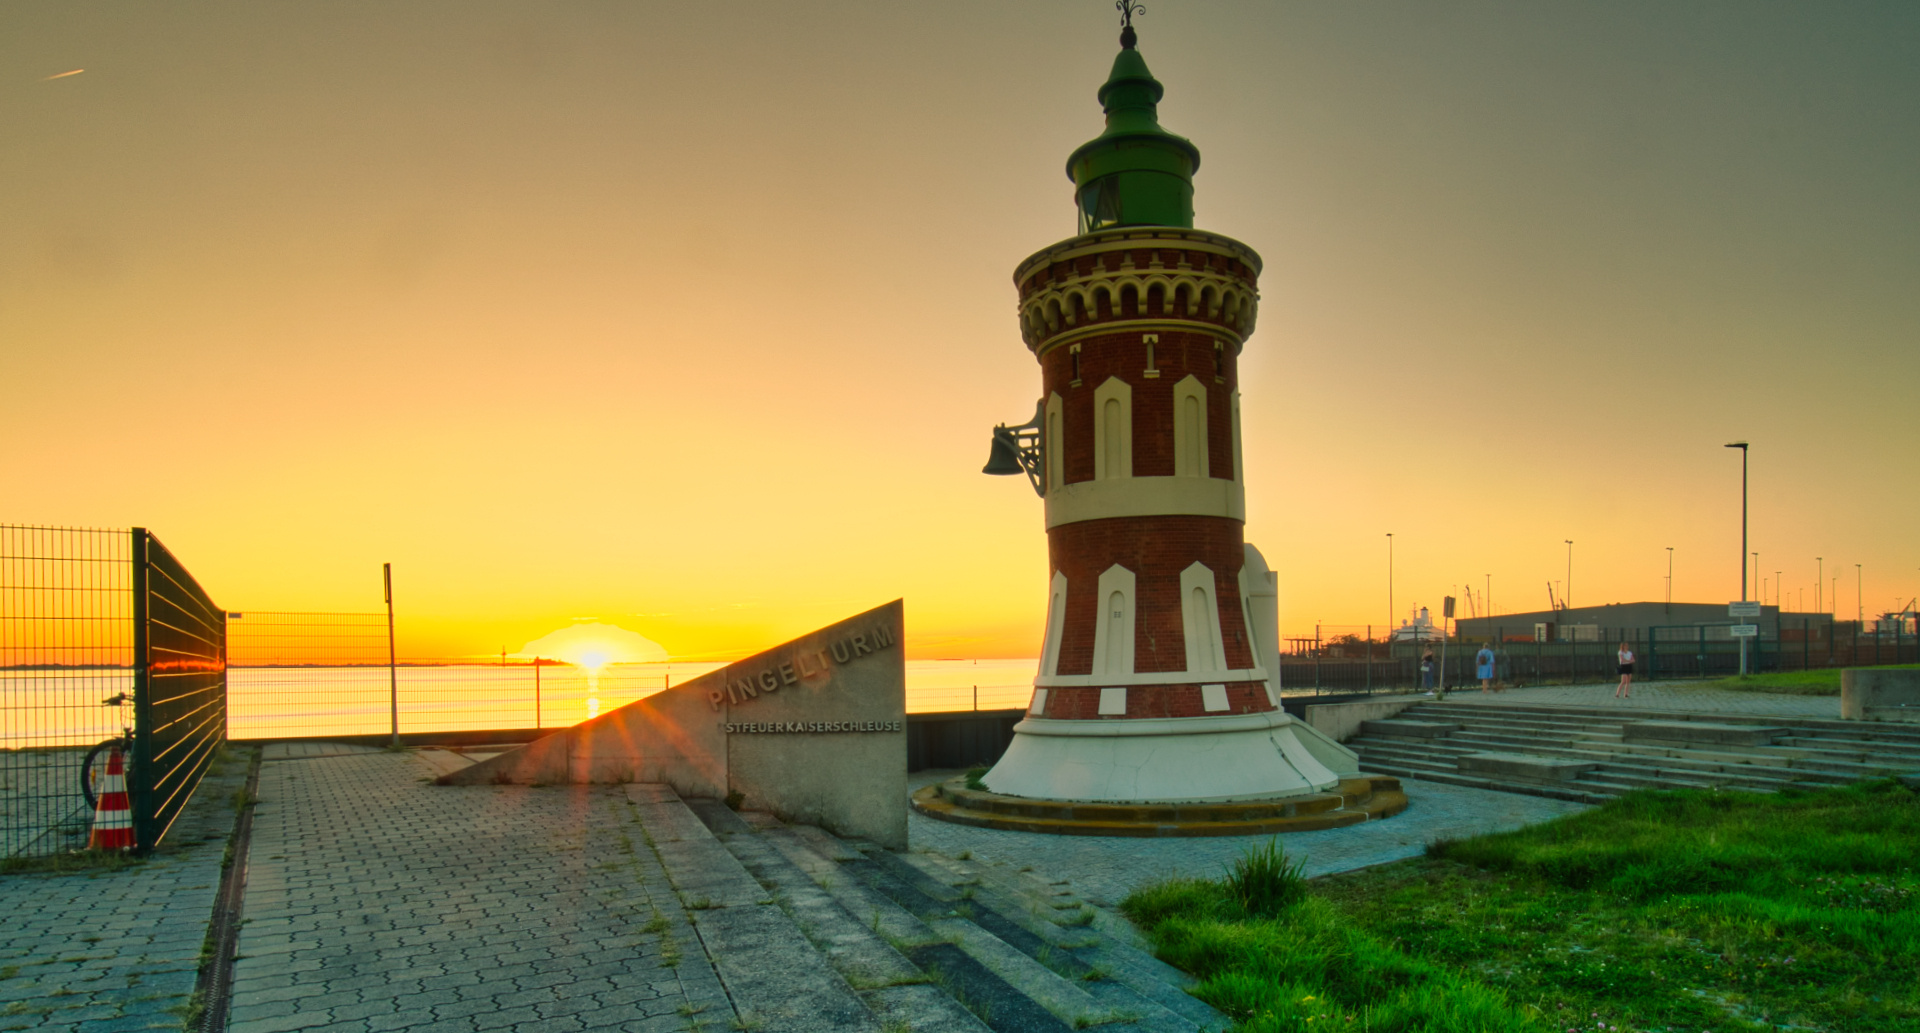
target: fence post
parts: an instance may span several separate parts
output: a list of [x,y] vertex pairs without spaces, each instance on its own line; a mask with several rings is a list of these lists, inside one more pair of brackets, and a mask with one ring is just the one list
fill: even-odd
[[542,726],[541,703],[541,682],[540,659],[537,655],[534,659],[534,666],[536,725],[536,730],[540,730]]
[[1367,694],[1371,695],[1373,656],[1371,633],[1371,624],[1366,626],[1367,639],[1366,672],[1365,686]]
[[398,726],[397,701],[397,663],[395,653],[395,643],[392,594],[391,589],[391,563],[383,563],[383,583],[386,609],[389,652],[391,736],[390,747],[397,749],[400,745]]
[[133,755],[125,772],[134,829],[135,850],[144,852],[152,847],[151,834],[153,807],[152,778],[156,767],[152,762],[153,736],[151,674],[151,648],[149,618],[149,536],[146,528],[131,528],[131,573],[133,652]]

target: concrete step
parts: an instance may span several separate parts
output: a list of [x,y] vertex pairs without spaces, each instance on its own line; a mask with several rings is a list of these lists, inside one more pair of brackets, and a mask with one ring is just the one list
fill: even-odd
[[975,887],[955,888],[911,863],[909,855],[898,855],[879,849],[866,850],[874,872],[886,875],[883,892],[899,893],[895,900],[921,916],[933,929],[1053,1016],[1076,1028],[1116,1021],[1125,1014],[1104,1004],[1086,989],[1089,967],[1063,950],[1055,951],[1049,943],[979,899]]
[[[1799,782],[1843,784],[1875,773],[1869,767],[1830,766],[1775,752],[1688,751],[1662,747],[1628,746],[1612,749],[1595,749],[1584,743],[1579,749],[1535,741],[1518,750],[1527,754],[1616,767],[1622,770],[1659,770],[1721,783],[1731,778],[1756,778],[1784,785]],[[1505,752],[1516,748],[1505,744],[1485,744],[1458,738],[1426,747],[1403,747],[1396,743],[1354,740],[1348,744],[1368,758],[1417,759],[1432,763],[1453,762],[1457,767],[1460,758],[1478,752]]]
[[[1774,718],[1761,715],[1662,714],[1642,711],[1629,714],[1602,708],[1421,704],[1402,712],[1397,719],[1426,724],[1457,722],[1461,730],[1417,745],[1423,760],[1449,761],[1474,751],[1519,753],[1655,767],[1688,780],[1701,779],[1715,784],[1778,788],[1786,785],[1835,784],[1920,767],[1920,732],[1826,719]],[[1385,759],[1414,759],[1382,741],[1386,737],[1364,734],[1349,744]],[[1413,747],[1403,738],[1399,746]]]
[[1477,712],[1480,708],[1451,708],[1444,711],[1428,712],[1416,708],[1402,713],[1415,715],[1410,718],[1395,718],[1427,724],[1450,724],[1470,729],[1496,730],[1518,734],[1540,734],[1561,733],[1576,735],[1598,729],[1617,734],[1628,721],[1616,719],[1610,722],[1588,718],[1572,716],[1556,720],[1539,720],[1493,714],[1482,714]]
[[743,820],[715,801],[701,801],[692,807],[726,848],[767,891],[817,951],[821,953],[874,1014],[893,1026],[944,1033],[982,1033],[989,1028],[950,996],[931,983],[927,975],[880,932],[878,925],[858,918],[765,834],[773,827]]
[[756,812],[734,813],[717,800],[681,800],[665,787],[634,786],[629,791],[653,845],[685,902],[697,935],[747,1026],[783,1030],[924,1030],[933,1033],[1046,1033],[1085,1028],[1121,1028],[1148,1033],[1225,1033],[1227,1018],[1187,993],[1194,980],[1152,957],[1126,920],[1032,874],[933,854],[901,854]]
[[1864,749],[1826,749],[1830,743],[1815,737],[1781,737],[1780,742],[1764,747],[1682,747],[1668,743],[1629,743],[1592,734],[1570,739],[1482,732],[1477,727],[1431,743],[1441,749],[1527,747],[1531,749],[1575,749],[1579,751],[1600,751],[1637,757],[1687,757],[1733,764],[1773,764],[1777,766],[1803,766],[1840,764],[1831,770],[1846,770],[1847,763],[1860,772],[1860,779],[1886,768],[1898,768],[1904,764],[1920,764],[1920,751],[1875,751]]
[[1782,747],[1811,750],[1848,756],[1863,760],[1880,757],[1911,762],[1920,762],[1920,745],[1890,744],[1877,742],[1870,739],[1842,738],[1836,736],[1788,734],[1775,745]]
[[1438,770],[1423,770],[1393,763],[1366,763],[1365,770],[1433,782],[1594,804],[1602,803],[1620,793],[1614,792],[1597,792],[1578,784],[1552,786],[1506,781],[1488,777],[1462,774],[1452,769]]
[[1394,736],[1418,739],[1433,739],[1446,737],[1462,727],[1459,722],[1445,721],[1391,719],[1363,720],[1361,727],[1363,734],[1378,736]]
[[[1740,788],[1770,791],[1810,784],[1845,784],[1854,780],[1850,777],[1786,767],[1715,763],[1682,758],[1654,760],[1537,748],[1531,754],[1538,761],[1561,755],[1586,769],[1562,773],[1569,777],[1545,778],[1536,771],[1531,779],[1507,770],[1471,770],[1473,753],[1420,753],[1415,750],[1353,741],[1365,768],[1385,773],[1569,799],[1612,796],[1636,789]],[[1567,790],[1563,792],[1543,791],[1552,788]]]
[[1866,722],[1798,716],[1786,717],[1718,713],[1702,714],[1679,711],[1634,710],[1630,712],[1612,708],[1513,704],[1482,704],[1452,705],[1427,703],[1411,707],[1399,716],[1431,720],[1467,720],[1459,715],[1474,714],[1536,722],[1618,724],[1635,720],[1660,719],[1696,720],[1727,724],[1762,725],[1783,725],[1805,735],[1833,735],[1844,738],[1866,738],[1889,745],[1920,746],[1920,729]]
[[1759,747],[1771,745],[1789,730],[1781,726],[1698,721],[1639,720],[1627,722],[1622,733],[1629,742],[1673,743],[1714,747],[1733,746]]
[[1688,769],[1674,769],[1636,765],[1600,765],[1583,777],[1582,782],[1602,782],[1639,788],[1669,789],[1684,788],[1746,788],[1771,791],[1807,784],[1794,778]]
[[1087,933],[1098,933],[1089,945],[1073,948],[1078,956],[1094,967],[1109,971],[1114,979],[1186,1020],[1196,1029],[1209,1031],[1224,1030],[1229,1024],[1226,1017],[1188,993],[1198,981],[1153,956],[1147,943],[1125,918],[1072,894],[1065,883],[1049,883],[1033,874],[929,853],[924,856],[954,871],[973,874],[984,885],[998,887],[1026,905],[1026,914],[1062,936],[1087,940]]
[[1140,952],[1126,945],[1103,945],[1103,937],[1087,928],[1091,923],[1088,906],[1063,911],[1042,904],[985,877],[979,870],[937,855],[918,853],[899,856],[931,878],[970,893],[977,910],[972,921],[991,929],[1002,940],[1058,974],[1072,980],[1112,1016],[1129,1016],[1129,1028],[1151,1033],[1194,1033],[1204,1027],[1180,1012],[1168,998],[1180,998],[1200,1004],[1177,987],[1169,985],[1140,963]]
[[[1644,759],[1651,762],[1668,760],[1709,765],[1787,767],[1794,763],[1795,757],[1770,749],[1687,749],[1673,746],[1636,743],[1573,742],[1561,743],[1556,740],[1537,740],[1530,742],[1510,743],[1503,738],[1497,748],[1510,749],[1519,746],[1530,752],[1562,754],[1584,758],[1627,758]],[[1481,737],[1463,737],[1451,741],[1463,744],[1479,745]]]
[[[834,968],[824,960],[791,919],[669,786],[637,784],[626,787],[649,841],[682,902],[699,944],[731,999],[742,1026],[812,1033],[883,1033],[882,1023]],[[771,958],[783,959],[781,964],[767,964]]]

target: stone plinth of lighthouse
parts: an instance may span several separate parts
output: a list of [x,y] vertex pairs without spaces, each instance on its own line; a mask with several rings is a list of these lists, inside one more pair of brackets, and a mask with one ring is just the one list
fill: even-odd
[[1201,157],[1194,144],[1160,127],[1156,108],[1164,90],[1148,69],[1129,26],[1109,78],[1098,90],[1107,128],[1067,160],[1078,208],[1079,234],[1028,257],[1015,271],[1021,336],[1041,367],[1041,397],[1032,424],[997,430],[991,473],[1027,472],[1043,498],[1049,555],[1047,620],[1030,707],[1004,756],[983,778],[972,805],[986,809],[986,797],[1102,804],[1233,803],[1332,794],[1360,776],[1353,753],[1286,715],[1280,704],[1276,579],[1257,550],[1244,542],[1245,488],[1238,364],[1258,314],[1260,256],[1228,236],[1193,228],[1192,181]]

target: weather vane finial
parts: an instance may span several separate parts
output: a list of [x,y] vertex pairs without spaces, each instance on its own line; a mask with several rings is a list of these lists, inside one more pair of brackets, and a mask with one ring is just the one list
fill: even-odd
[[1120,38],[1122,49],[1133,49],[1137,41],[1137,37],[1131,23],[1134,16],[1146,13],[1144,6],[1134,0],[1115,0],[1115,7],[1122,15],[1123,28]]

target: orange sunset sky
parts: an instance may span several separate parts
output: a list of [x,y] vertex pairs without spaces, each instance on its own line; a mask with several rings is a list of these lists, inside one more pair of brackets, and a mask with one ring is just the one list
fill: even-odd
[[[903,595],[912,657],[1019,657],[1037,652],[1047,575],[1041,505],[1024,482],[981,476],[991,424],[1030,416],[1039,375],[1016,330],[1013,266],[1075,229],[1065,156],[1102,126],[1094,94],[1116,52],[1117,18],[1105,2],[461,3],[154,4],[6,3],[0,21],[0,522],[152,527],[229,609],[378,610],[381,562],[394,562],[403,654],[493,654],[587,618],[637,631],[686,659],[731,657]],[[1245,240],[1266,258],[1260,324],[1241,362],[1250,538],[1281,574],[1283,633],[1389,621],[1386,532],[1394,533],[1396,616],[1490,575],[1496,611],[1542,609],[1574,539],[1573,603],[1660,599],[1672,545],[1677,599],[1719,602],[1739,595],[1739,437],[1753,442],[1752,546],[1791,606],[1813,607],[1816,555],[1839,571],[1842,615],[1896,608],[1920,592],[1920,333],[1920,4],[1222,2],[1162,0],[1139,23],[1141,51],[1167,89],[1161,122],[1198,144],[1197,225]]]

